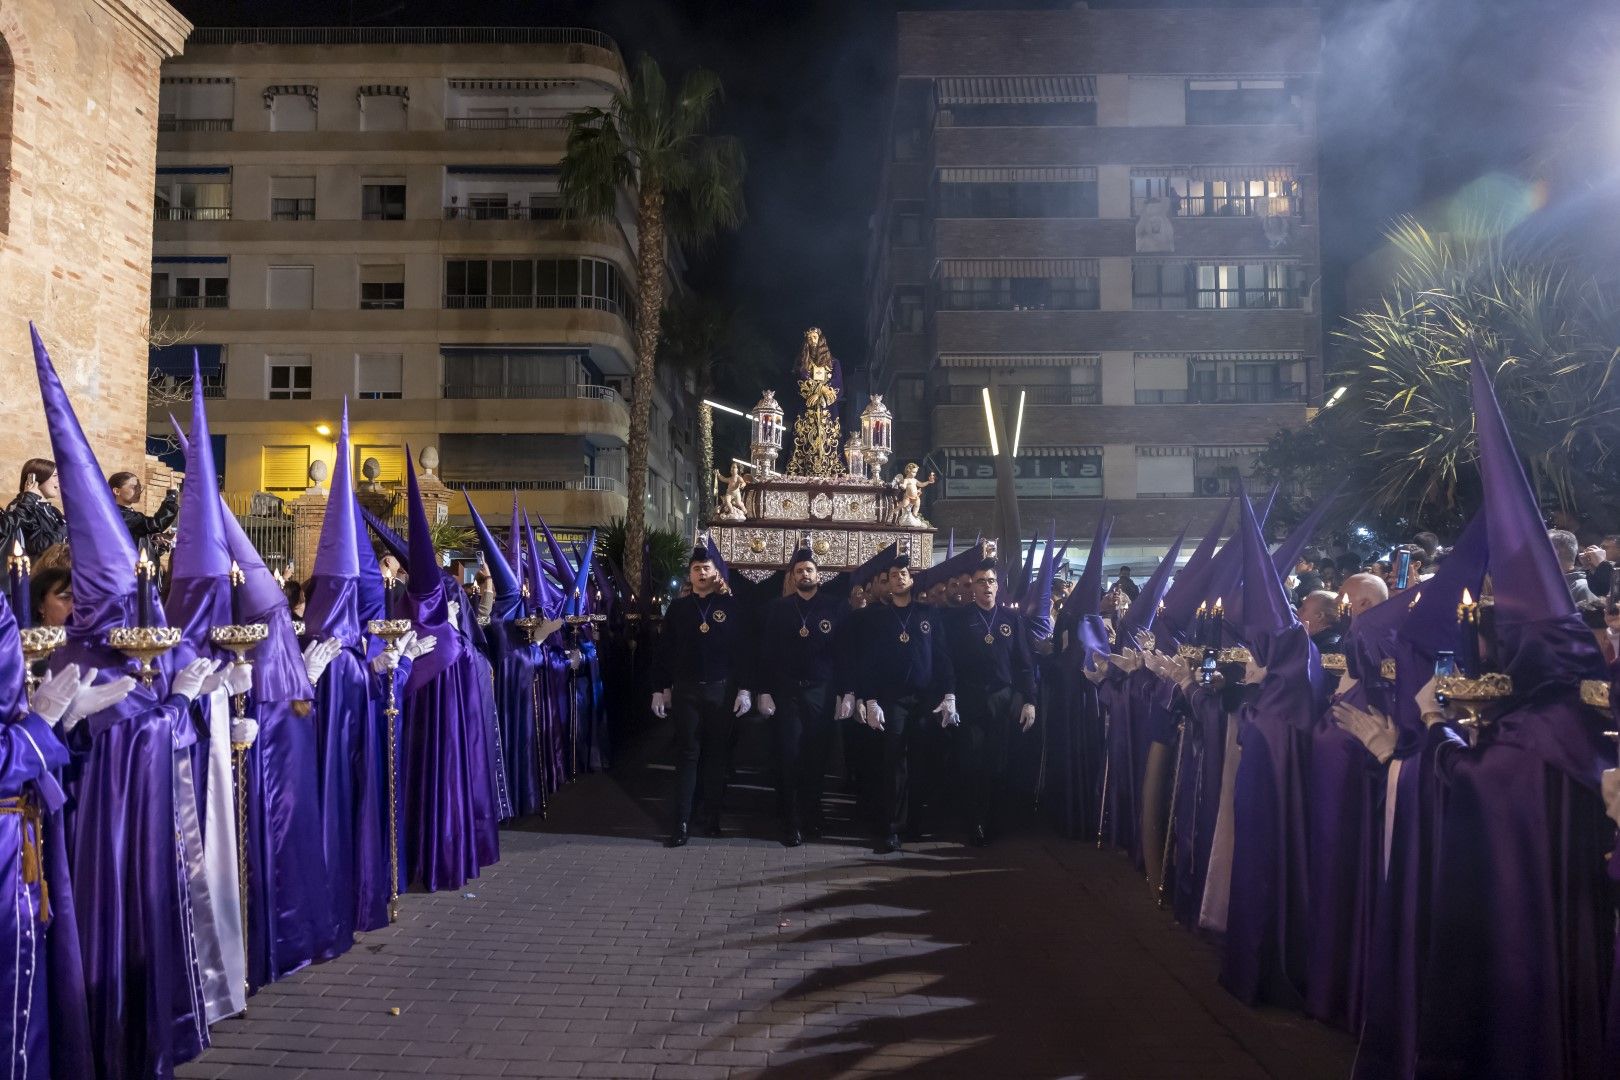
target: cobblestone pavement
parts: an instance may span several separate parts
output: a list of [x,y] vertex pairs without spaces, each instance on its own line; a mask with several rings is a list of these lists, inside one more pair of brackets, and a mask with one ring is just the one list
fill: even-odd
[[215,1026],[211,1051],[179,1072],[189,1078],[591,1077],[652,1078],[881,1076],[1156,1080],[1348,1078],[1354,1047],[1350,1039],[1295,1015],[1241,1007],[1217,988],[1215,953],[1154,908],[1146,886],[1121,857],[1032,827],[985,850],[929,841],[880,857],[850,831],[792,850],[776,842],[762,778],[743,771],[726,837],[671,851],[653,843],[670,770],[655,762],[635,762],[577,783],[554,798],[549,820],[502,834],[502,861],[462,892],[407,896],[397,925],[363,936],[346,956],[298,974],[252,997],[247,1015]]

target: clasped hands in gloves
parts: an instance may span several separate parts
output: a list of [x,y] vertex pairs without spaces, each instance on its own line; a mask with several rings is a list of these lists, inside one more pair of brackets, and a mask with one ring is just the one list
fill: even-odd
[[1386,764],[1393,755],[1397,741],[1396,729],[1390,719],[1375,709],[1361,709],[1342,701],[1333,705],[1331,711],[1337,725],[1358,740],[1380,764]]
[[248,693],[252,685],[252,676],[253,664],[245,660],[237,662],[226,662],[203,684],[202,691],[203,696],[211,694],[217,690],[224,689],[228,695],[232,697]]
[[135,687],[135,678],[123,676],[98,685],[93,685],[99,670],[87,667],[82,675],[77,664],[69,663],[58,671],[47,674],[36,690],[31,703],[32,711],[51,724],[62,722],[64,732],[70,732],[83,718],[122,702]]
[[1109,657],[1105,654],[1095,651],[1090,654],[1084,670],[1085,676],[1095,685],[1099,685],[1106,680],[1109,668]]
[[316,686],[332,661],[342,650],[342,644],[337,638],[330,638],[323,641],[311,641],[305,648],[302,655],[306,673],[311,686]]
[[413,630],[400,637],[394,645],[386,649],[371,661],[373,669],[378,674],[397,669],[401,657],[412,660],[432,652],[436,648],[437,640],[436,635],[419,635]]

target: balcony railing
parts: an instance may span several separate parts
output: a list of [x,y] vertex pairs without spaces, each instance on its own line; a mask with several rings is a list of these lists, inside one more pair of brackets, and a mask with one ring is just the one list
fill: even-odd
[[447,383],[442,386],[442,398],[453,400],[480,399],[515,400],[543,400],[592,399],[623,404],[618,394],[610,387],[591,384],[483,385],[456,383]]
[[233,128],[233,117],[209,118],[194,118],[160,117],[158,124],[158,132],[230,132]]
[[[1074,384],[1076,385],[1002,386],[1003,407],[1016,406],[1019,390],[1026,392],[1026,405],[1092,405],[1100,403],[1100,386],[1095,384]],[[954,385],[938,387],[935,394],[935,404],[950,405],[978,405],[982,400],[982,387]]]
[[452,486],[470,491],[594,491],[623,495],[625,490],[624,482],[609,476],[589,476],[568,480],[502,479],[459,480],[447,475],[445,481]]
[[1196,385],[1186,389],[1135,390],[1136,404],[1261,404],[1298,402],[1303,401],[1303,383],[1274,383],[1246,384],[1229,383]]
[[571,27],[382,27],[261,27],[239,28],[199,27],[192,31],[187,43],[194,45],[407,45],[414,44],[447,45],[507,44],[538,45],[590,45],[616,52],[618,48],[611,37],[597,30]]
[[153,295],[151,303],[154,309],[193,309],[197,308],[224,309],[229,307],[228,296],[167,296]]
[[229,220],[231,216],[230,206],[204,207],[171,207],[157,207],[154,212],[157,220],[183,221],[192,220]]
[[625,317],[625,313],[620,304],[607,298],[572,295],[543,295],[521,294],[471,295],[445,294],[443,306],[448,309],[575,309],[588,308],[605,311]]
[[564,214],[560,204],[537,205],[517,205],[503,206],[445,206],[445,220],[560,220]]
[[555,115],[515,117],[447,117],[445,121],[447,130],[550,129],[555,130],[567,129],[569,113],[559,113]]

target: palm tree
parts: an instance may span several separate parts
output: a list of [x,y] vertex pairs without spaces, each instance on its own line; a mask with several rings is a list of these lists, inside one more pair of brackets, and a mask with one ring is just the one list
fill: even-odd
[[1435,233],[1405,218],[1387,234],[1400,260],[1392,287],[1377,309],[1353,315],[1335,336],[1351,350],[1350,363],[1337,380],[1347,388],[1336,406],[1317,415],[1311,440],[1277,440],[1261,466],[1289,457],[1296,477],[1327,467],[1352,478],[1353,497],[1343,500],[1419,527],[1459,520],[1478,500],[1468,363],[1476,352],[1488,363],[1514,440],[1543,504],[1576,518],[1611,512],[1620,500],[1620,476],[1611,452],[1620,445],[1620,385],[1616,382],[1620,315],[1603,290],[1554,241],[1518,241],[1487,222],[1472,222],[1450,233]]
[[738,140],[707,133],[711,114],[723,93],[717,77],[704,69],[690,72],[673,95],[657,62],[643,54],[629,88],[616,93],[608,108],[588,108],[570,116],[560,180],[561,201],[570,215],[590,220],[613,217],[621,187],[634,189],[638,251],[635,335],[636,353],[627,466],[626,573],[631,581],[639,580],[645,528],[645,502],[651,400],[654,392],[656,356],[666,291],[666,247],[669,239],[696,245],[741,222],[744,215],[741,187],[746,163]]

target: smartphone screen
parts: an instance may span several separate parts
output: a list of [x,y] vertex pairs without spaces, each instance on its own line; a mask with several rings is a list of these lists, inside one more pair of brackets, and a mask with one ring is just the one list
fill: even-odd
[[1207,651],[1200,666],[1200,682],[1205,685],[1209,684],[1216,673],[1218,665],[1218,655],[1212,651]]
[[1407,550],[1402,550],[1397,553],[1395,561],[1396,589],[1407,589],[1409,581],[1412,554]]
[[[1434,672],[1436,678],[1455,675],[1457,671],[1454,654],[1450,651],[1437,652]],[[1436,701],[1442,705],[1446,704],[1446,694],[1436,692]]]

